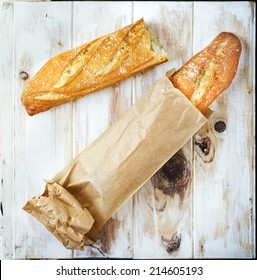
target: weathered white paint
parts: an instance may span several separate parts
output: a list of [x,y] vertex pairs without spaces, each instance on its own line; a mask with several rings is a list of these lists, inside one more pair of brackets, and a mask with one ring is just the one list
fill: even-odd
[[[213,104],[214,116],[210,121],[208,125],[210,133],[214,134],[216,141],[214,160],[205,164],[195,152],[195,188],[194,195],[195,251],[195,257],[243,257],[252,257],[254,250],[254,245],[252,241],[253,223],[251,216],[252,202],[254,198],[253,171],[253,140],[254,134],[252,122],[253,112],[252,108],[254,92],[252,87],[251,66],[251,48],[255,48],[251,44],[253,8],[250,3],[235,2],[227,4],[214,3],[196,3],[194,5],[194,53],[201,49],[203,45],[207,45],[217,34],[223,31],[233,32],[240,38],[243,48],[237,75],[233,83],[219,99]],[[228,128],[222,134],[216,133],[213,127],[217,120],[224,120]]]
[[[73,146],[75,155],[82,150],[98,136],[119,116],[131,106],[132,92],[132,80],[129,79],[121,83],[85,97],[75,102],[73,108],[73,134],[74,144]],[[131,23],[132,3],[128,2],[91,2],[87,3],[83,2],[74,2],[73,11],[73,47],[93,39],[109,33]],[[97,243],[97,247],[105,256],[120,257],[131,257],[133,252],[132,227],[133,223],[132,216],[132,200],[122,207],[105,226]],[[97,249],[90,247],[83,251],[75,251],[75,257],[89,257],[102,256]]]
[[12,259],[14,252],[13,253],[14,246],[12,237],[14,223],[13,222],[13,160],[13,111],[14,106],[13,95],[13,35],[12,31],[13,13],[13,9],[11,4],[1,2],[0,21],[0,42],[1,46],[0,59],[1,63],[0,76],[1,76],[0,83],[0,102],[1,106],[0,113],[0,174],[1,178],[0,193],[0,197],[2,205],[1,221],[1,242],[0,255],[1,259]]
[[[181,198],[177,195],[172,197],[158,193],[158,202],[151,181],[148,181],[137,193],[134,197],[134,209],[137,219],[134,224],[134,244],[135,242],[134,254],[135,258],[192,258],[192,233],[191,208],[192,202],[191,189],[187,194],[183,203],[186,208],[180,209]],[[159,66],[135,78],[135,99],[142,95],[149,87],[166,73],[169,69],[174,68],[178,69],[191,55],[192,48],[191,43],[188,39],[192,37],[192,3],[164,2],[134,2],[134,20],[144,16],[145,20],[155,32],[158,35],[159,39],[167,51],[170,58],[169,62]],[[174,233],[181,238],[183,246],[180,250],[172,253],[168,253],[163,244],[162,237],[168,240],[172,238]],[[189,150],[188,157],[191,162],[191,141],[185,145],[185,150]],[[164,202],[167,203],[164,211],[158,212],[155,208],[159,209]],[[172,117],[172,112],[167,117]]]
[[70,120],[71,114],[71,103],[51,111],[30,118],[26,113],[20,101],[20,97],[25,84],[19,75],[20,71],[26,71],[32,78],[49,58],[54,55],[71,47],[71,3],[62,3],[62,9],[53,3],[23,3],[19,2],[14,4],[14,12],[15,20],[13,21],[14,43],[14,62],[13,60],[14,70],[13,76],[14,84],[13,128],[14,132],[13,146],[14,152],[13,193],[14,207],[13,205],[14,225],[13,235],[14,245],[14,258],[43,258],[70,257],[72,256],[71,252],[64,249],[62,245],[34,219],[28,216],[26,212],[21,210],[24,203],[28,199],[43,192],[44,188],[44,183],[43,179],[49,179],[72,159],[72,143],[71,138],[72,124]]
[[[253,4],[246,2],[194,2],[190,3],[172,2],[102,2],[90,2],[32,3],[19,2],[1,5],[0,20],[1,67],[0,92],[0,166],[1,185],[0,192],[4,215],[1,215],[1,242],[0,257],[4,259],[21,258],[72,258],[103,257],[166,258],[253,257],[255,248],[254,207],[255,198],[254,187],[254,153],[253,149],[254,133],[253,109],[255,88],[254,71],[254,49],[255,35],[253,26],[254,16]],[[118,117],[153,83],[173,67],[178,68],[195,53],[203,48],[221,31],[232,31],[243,41],[243,50],[238,73],[232,85],[217,101],[212,107],[215,113],[208,124],[209,130],[216,144],[214,160],[205,164],[190,141],[183,148],[193,167],[192,183],[185,201],[183,208],[179,208],[179,197],[169,199],[167,211],[160,216],[149,207],[149,202],[156,203],[151,182],[147,182],[144,187],[117,212],[104,228],[95,247],[88,247],[83,251],[67,251],[40,223],[20,209],[28,199],[43,192],[44,186],[43,178],[48,179],[61,169],[79,152],[102,132]],[[109,88],[87,96],[74,102],[32,117],[28,116],[20,101],[21,92],[27,82],[19,77],[19,71],[27,71],[31,78],[50,57],[60,52],[105,34],[142,18],[154,29],[169,55],[170,61]],[[174,230],[182,235],[179,251],[168,254],[160,240],[161,235],[165,232],[168,237]],[[227,123],[227,130],[219,135],[213,129],[214,122],[221,119]]]

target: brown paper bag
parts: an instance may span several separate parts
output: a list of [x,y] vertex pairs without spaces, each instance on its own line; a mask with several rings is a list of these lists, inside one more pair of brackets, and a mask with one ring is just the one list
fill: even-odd
[[165,76],[154,85],[118,120],[111,126],[97,139],[89,145],[65,168],[51,180],[46,182],[46,187],[44,193],[28,201],[23,208],[34,216],[46,226],[63,244],[68,249],[82,249],[86,245],[94,243],[101,228],[108,219],[166,162],[194,135],[207,120],[190,102],[179,90],[175,89],[169,79]]

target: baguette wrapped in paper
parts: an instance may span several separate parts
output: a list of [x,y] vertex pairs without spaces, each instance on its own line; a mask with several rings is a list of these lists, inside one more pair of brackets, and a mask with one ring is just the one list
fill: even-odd
[[92,143],[85,148],[73,161],[50,181],[47,181],[44,193],[29,200],[23,209],[30,213],[45,225],[63,244],[67,249],[80,249],[95,242],[101,228],[114,213],[166,162],[198,131],[207,120],[180,91],[175,88],[165,75],[143,95],[127,112]]

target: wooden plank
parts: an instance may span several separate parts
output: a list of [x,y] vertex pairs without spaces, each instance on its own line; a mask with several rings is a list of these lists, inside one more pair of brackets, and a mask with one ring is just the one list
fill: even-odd
[[15,24],[14,34],[15,38],[14,61],[14,107],[9,109],[14,111],[14,172],[14,230],[13,234],[15,253],[14,258],[48,258],[71,257],[71,251],[65,250],[61,243],[56,240],[45,228],[41,223],[20,208],[33,196],[42,193],[44,189],[43,179],[50,179],[71,160],[72,154],[72,112],[70,103],[58,108],[32,117],[28,116],[20,101],[20,97],[23,89],[28,82],[50,57],[71,47],[71,3],[62,3],[62,8],[56,3],[24,3],[18,2],[14,4]]
[[[192,231],[191,206],[192,202],[191,191],[191,165],[191,141],[189,141],[173,158],[138,191],[134,197],[134,241],[135,245],[134,254],[134,258],[190,258],[192,255]],[[169,62],[150,70],[143,74],[136,77],[135,88],[135,100],[171,68],[179,68],[192,53],[191,41],[192,33],[192,3],[164,2],[134,2],[134,20],[144,16],[145,20],[155,32],[168,53],[170,59]],[[173,187],[177,188],[178,192],[172,190]]]
[[[131,106],[132,86],[132,80],[129,79],[116,85],[89,95],[75,102],[73,107],[74,111],[73,135],[74,139],[74,155],[81,151],[107,128],[111,123]],[[74,46],[84,43],[114,31],[131,23],[132,7],[131,2],[80,2],[74,3],[73,24],[73,42]],[[107,257],[128,258],[132,256],[133,247],[132,230],[132,199],[123,207],[109,220],[100,233],[97,243],[90,247],[86,247],[84,251],[76,251],[74,256],[79,258],[90,257]]]
[[13,33],[9,31],[13,29],[13,5],[9,3],[1,3],[0,18],[0,38],[1,46],[0,59],[1,63],[0,74],[0,129],[1,133],[0,140],[0,174],[1,182],[0,191],[1,211],[0,215],[1,219],[1,228],[0,239],[1,237],[0,259],[13,259],[13,242],[12,238],[13,224],[13,153],[12,145],[13,141],[13,129],[12,125],[13,121],[13,84],[12,80],[13,74]]
[[[253,257],[254,244],[252,240],[254,215],[252,211],[254,196],[253,173],[254,175],[253,162],[254,133],[253,126],[253,81],[251,65],[254,57],[251,57],[252,49],[252,35],[253,7],[250,2],[216,2],[206,3],[197,1],[194,5],[194,53],[206,46],[219,32],[226,31],[234,33],[240,38],[243,48],[238,71],[235,79],[232,84],[218,99],[213,105],[214,114],[206,127],[199,132],[195,139],[198,143],[209,138],[211,146],[209,155],[204,155],[196,144],[195,163],[194,221],[195,239],[194,249],[196,258],[239,258],[248,258]],[[223,133],[216,132],[214,126],[219,121],[223,121],[226,125],[226,129]]]
[[252,142],[253,140],[252,147],[252,172],[253,170],[252,179],[252,199],[253,197],[252,203],[251,224],[252,230],[251,234],[252,250],[252,257],[255,258],[257,257],[256,252],[256,196],[256,188],[253,187],[256,186],[256,144],[255,140],[256,136],[256,129],[255,131],[256,125],[256,88],[256,3],[252,3],[251,12],[251,29],[252,31],[251,36],[251,40],[250,44],[251,46],[250,59],[251,63],[250,68],[252,84],[252,135]]

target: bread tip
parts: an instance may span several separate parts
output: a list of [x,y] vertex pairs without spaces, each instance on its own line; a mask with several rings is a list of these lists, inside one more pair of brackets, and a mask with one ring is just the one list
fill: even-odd
[[35,109],[33,108],[31,108],[31,107],[27,101],[27,100],[26,96],[23,96],[22,94],[20,101],[21,99],[21,102],[25,108],[26,111],[29,116],[32,116],[36,114],[37,113]]
[[228,32],[224,31],[220,33],[219,33],[217,37],[220,37],[223,41],[226,37],[226,39],[230,38],[236,45],[237,43],[237,48],[241,53],[242,47],[242,45],[240,40],[238,36],[231,32]]

